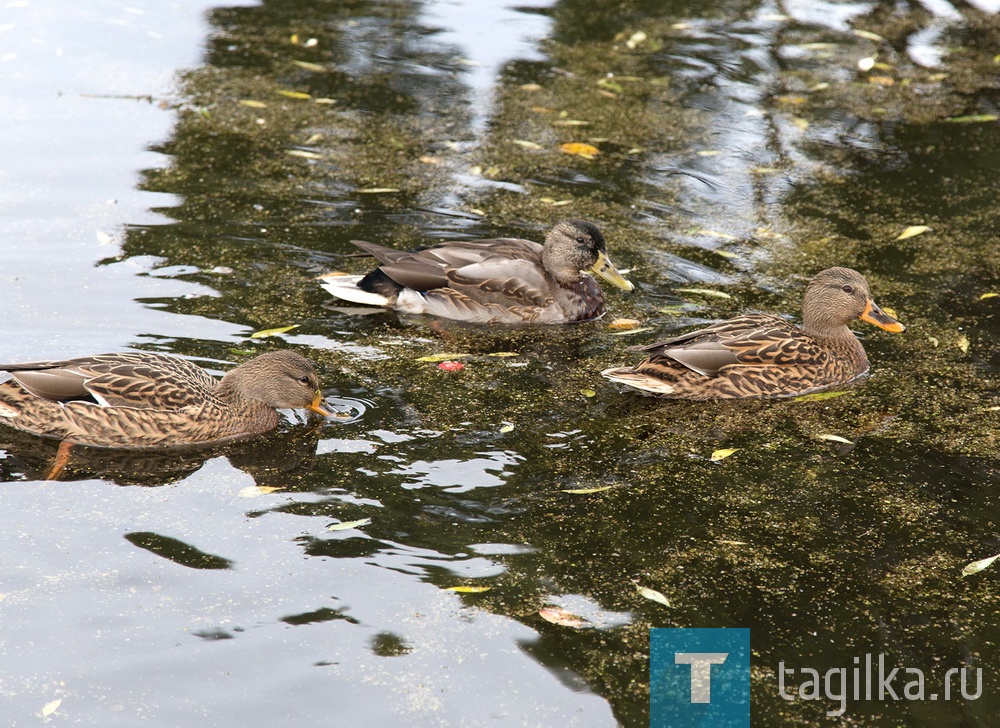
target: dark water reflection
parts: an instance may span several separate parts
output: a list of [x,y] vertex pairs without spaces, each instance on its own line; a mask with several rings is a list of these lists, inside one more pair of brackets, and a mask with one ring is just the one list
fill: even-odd
[[[852,702],[843,725],[993,725],[998,721],[996,595],[991,572],[960,579],[963,564],[1000,552],[997,441],[998,298],[979,298],[1000,288],[995,235],[1000,141],[995,123],[954,124],[948,117],[994,113],[997,15],[963,6],[946,15],[900,6],[816,3],[788,7],[577,0],[476,13],[408,2],[277,3],[214,10],[205,63],[186,74],[173,135],[158,148],[170,163],[144,172],[142,188],[173,195],[166,222],[130,225],[118,253],[101,261],[182,286],[135,302],[138,307],[230,325],[243,334],[179,338],[156,330],[134,330],[134,345],[229,362],[270,347],[293,346],[320,363],[328,393],[368,404],[352,423],[294,424],[257,443],[186,457],[82,453],[64,482],[27,489],[48,468],[51,446],[6,438],[0,466],[9,511],[35,542],[9,551],[24,568],[5,589],[33,635],[40,619],[60,626],[69,666],[86,677],[65,690],[83,705],[83,724],[180,724],[196,705],[219,724],[288,725],[336,719],[349,725],[646,725],[649,627],[751,627],[755,725],[826,725],[828,701],[782,701],[775,685],[778,662],[827,672],[871,652],[939,678],[949,667],[983,667],[987,684],[976,702]],[[633,317],[652,330],[621,334],[600,322],[554,330],[479,327],[336,309],[312,278],[329,270],[364,271],[349,241],[361,237],[405,248],[442,237],[538,236],[569,214],[600,222],[614,258],[638,285],[632,297],[609,292],[610,317]],[[796,314],[803,277],[832,264],[858,267],[911,330],[905,338],[864,331],[875,374],[863,387],[826,402],[667,403],[621,394],[596,375],[605,366],[635,360],[626,346],[750,308]],[[35,701],[56,694],[40,659],[27,658],[18,687]],[[32,586],[59,542],[81,559],[56,565],[63,588]],[[545,605],[560,606],[595,626],[580,630],[545,622],[536,613]],[[445,351],[464,355],[465,370],[449,374],[418,358]],[[560,153],[559,144],[575,140],[598,146],[594,161]],[[947,43],[959,48],[930,69],[912,59]],[[252,330],[298,324],[280,339],[249,340]],[[71,515],[59,534],[48,521],[52,501]],[[101,698],[127,671],[128,697]],[[637,584],[663,592],[671,608],[641,597]],[[904,227],[921,224],[931,232],[897,241]],[[862,74],[857,63],[869,55],[886,66]],[[114,702],[118,722],[104,723],[103,702]],[[709,459],[718,448],[738,448],[721,463]],[[825,433],[851,440],[847,447],[817,438]]]

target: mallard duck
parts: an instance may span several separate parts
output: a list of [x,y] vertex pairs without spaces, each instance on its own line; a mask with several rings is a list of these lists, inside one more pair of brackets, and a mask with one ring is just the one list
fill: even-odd
[[300,354],[288,350],[262,354],[229,371],[219,382],[189,360],[152,352],[112,353],[66,360],[0,365],[0,371],[8,371],[13,378],[0,384],[0,422],[19,430],[72,443],[109,448],[151,448],[226,441],[266,432],[277,426],[280,418],[274,408],[305,408],[326,416],[333,414],[321,405],[322,397],[313,364]]
[[766,398],[795,396],[850,384],[867,374],[869,366],[864,348],[846,324],[855,319],[864,320],[890,332],[903,332],[905,327],[878,307],[870,297],[868,284],[860,273],[851,269],[836,267],[819,272],[808,284],[803,297],[803,327],[799,328],[780,317],[767,314],[746,314],[664,341],[630,349],[647,353],[649,357],[634,367],[612,368],[601,372],[609,380],[661,397],[697,400],[733,398]]
[[562,220],[547,234],[544,246],[525,239],[505,238],[468,241],[449,241],[412,251],[401,251],[364,241],[351,242],[383,264],[365,276],[321,276],[323,287],[337,298],[356,303],[388,307],[405,313],[422,314],[477,323],[527,323],[560,324],[591,320],[604,314],[604,298],[599,284],[586,273],[591,272],[623,290],[632,291],[634,286],[619,273],[607,256],[605,240],[597,227],[588,221]]

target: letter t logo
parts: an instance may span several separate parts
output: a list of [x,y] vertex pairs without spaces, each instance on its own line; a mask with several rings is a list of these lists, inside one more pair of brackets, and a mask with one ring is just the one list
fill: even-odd
[[690,703],[711,703],[711,665],[725,663],[729,653],[715,653],[677,652],[674,660],[675,664],[690,664]]

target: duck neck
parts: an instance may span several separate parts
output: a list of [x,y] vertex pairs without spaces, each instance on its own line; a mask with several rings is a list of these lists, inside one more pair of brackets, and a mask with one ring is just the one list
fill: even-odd
[[581,280],[583,275],[580,271],[571,267],[567,267],[564,262],[560,262],[555,254],[553,254],[551,246],[546,246],[542,252],[542,265],[547,274],[552,277],[557,284],[564,288],[569,288],[573,286]]

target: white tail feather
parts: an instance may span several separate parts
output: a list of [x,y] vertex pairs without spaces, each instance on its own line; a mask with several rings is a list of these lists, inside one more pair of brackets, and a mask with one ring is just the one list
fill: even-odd
[[629,368],[610,368],[601,372],[602,376],[616,383],[622,384],[643,391],[661,395],[669,395],[674,393],[675,386],[644,374],[634,372]]
[[381,295],[362,290],[356,286],[363,277],[358,275],[338,276],[320,279],[320,285],[333,296],[338,299],[364,305],[383,306],[389,305],[389,300]]

